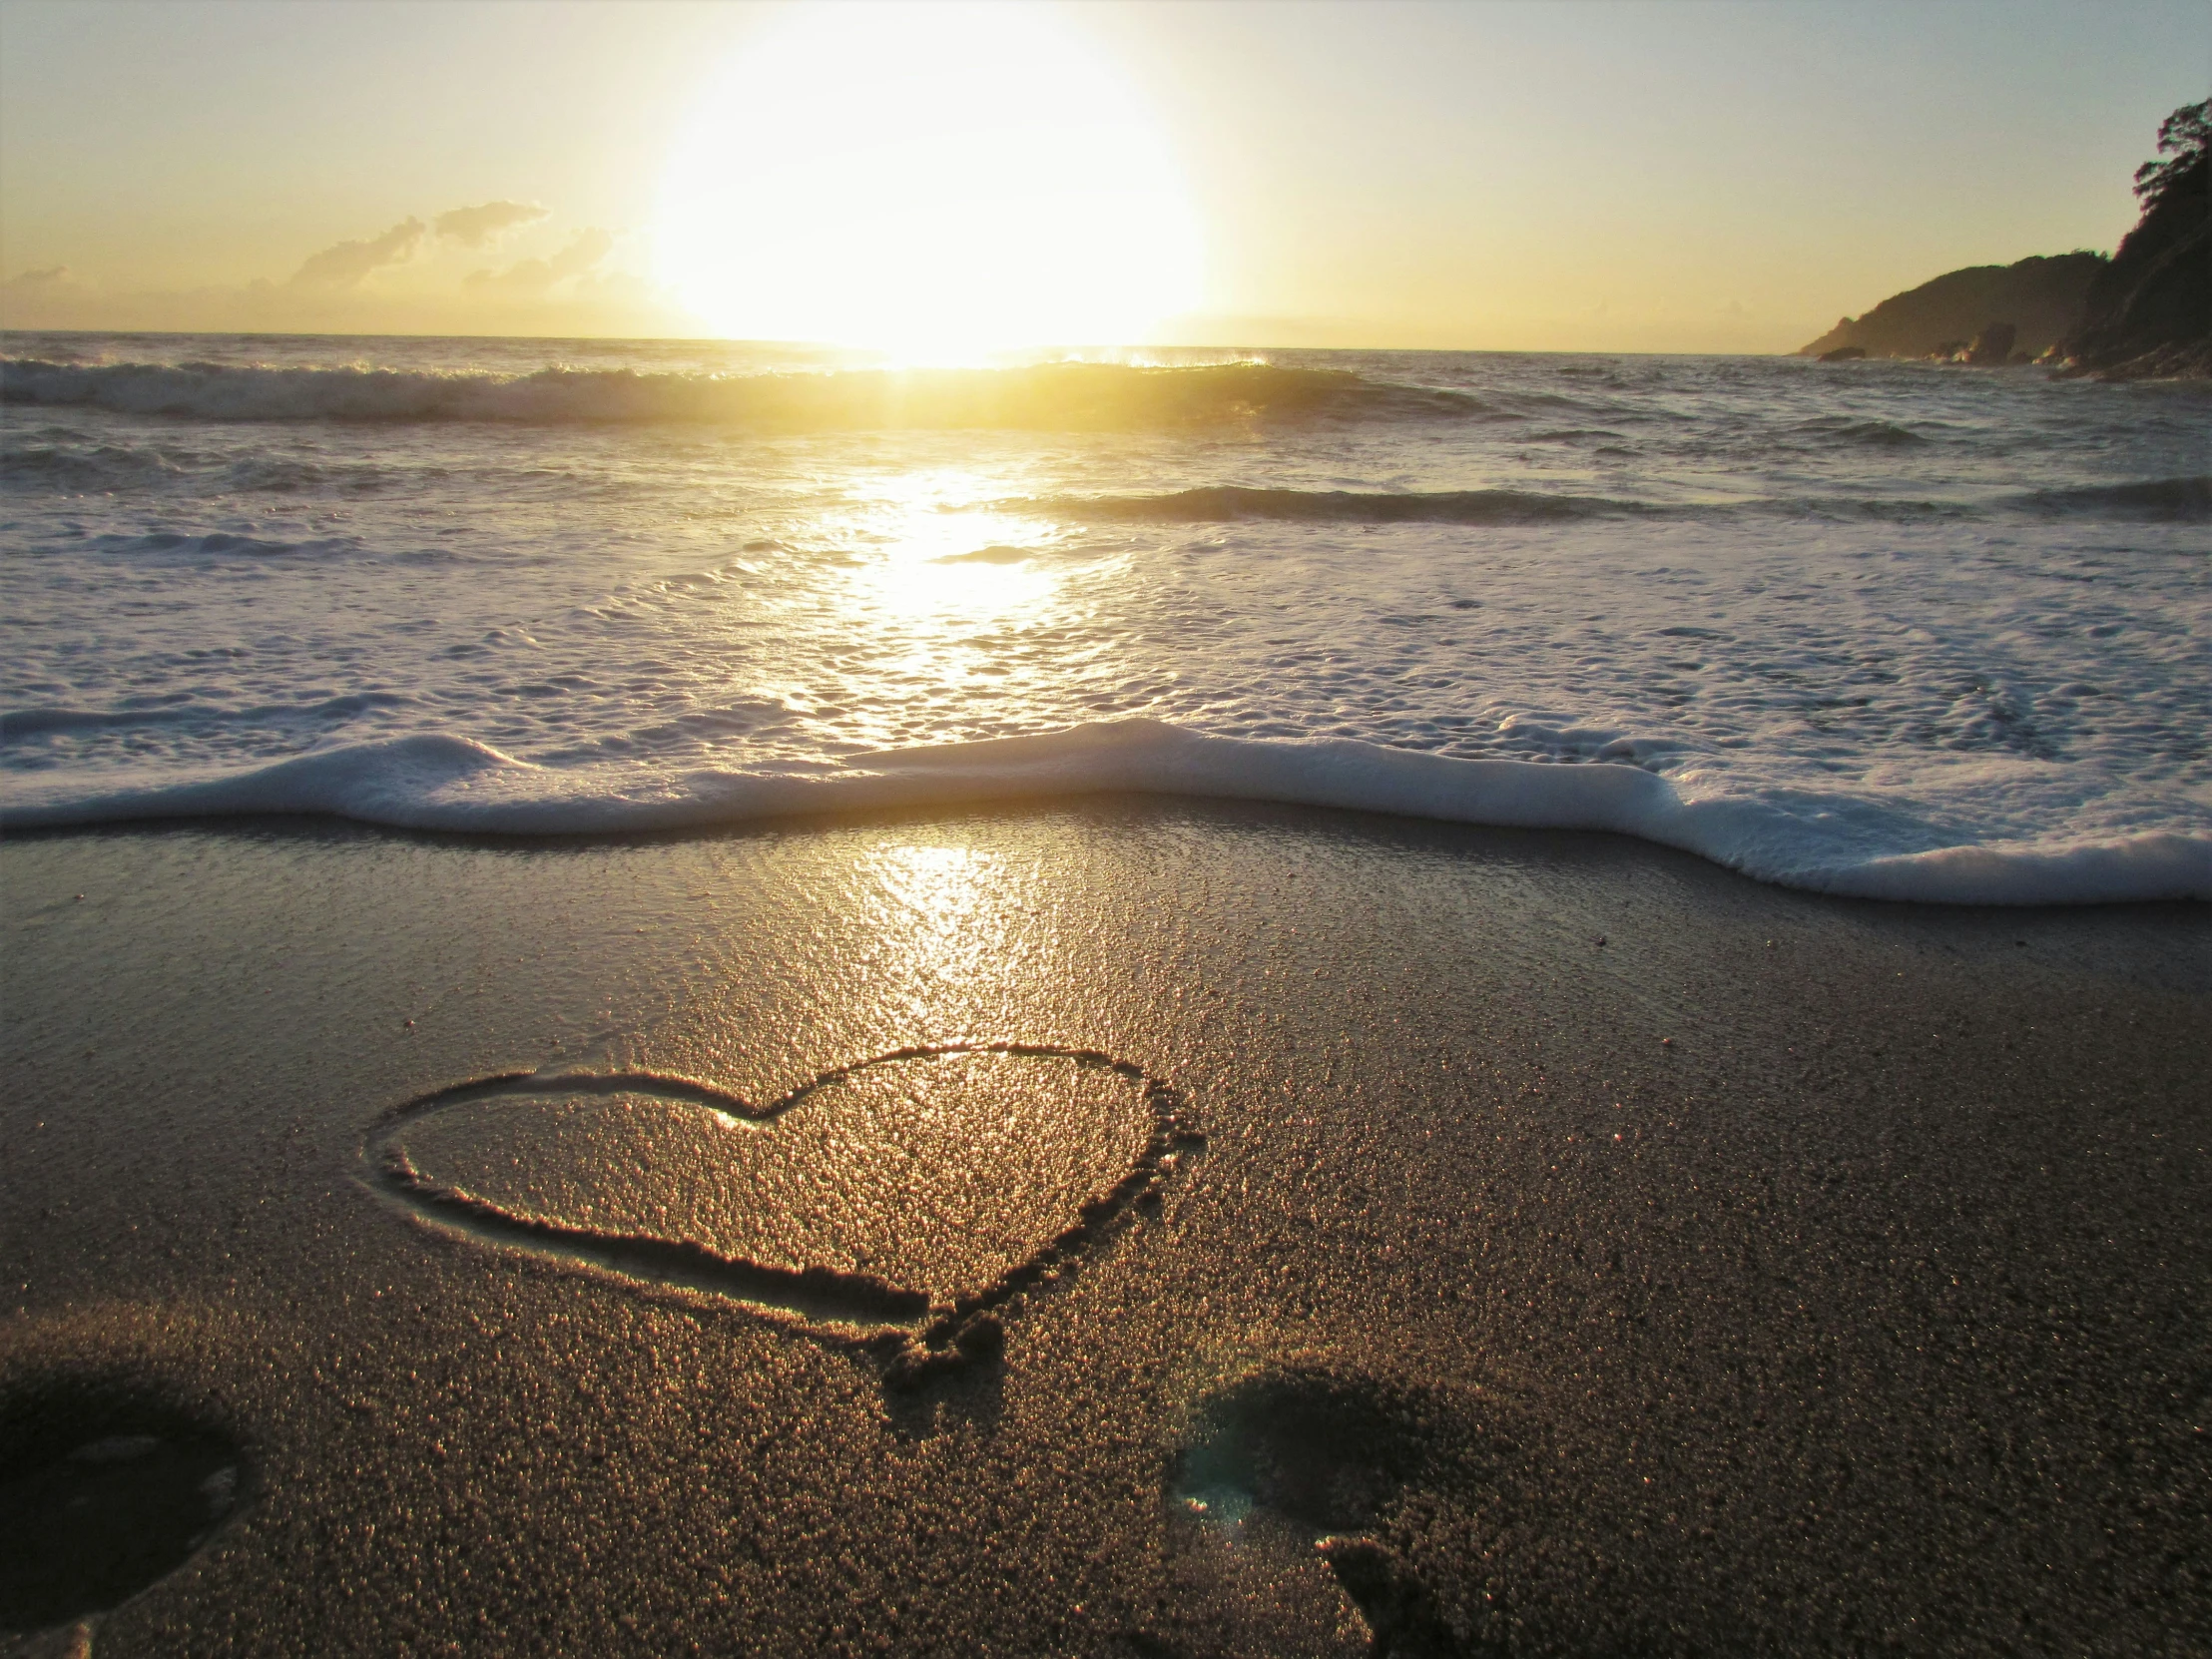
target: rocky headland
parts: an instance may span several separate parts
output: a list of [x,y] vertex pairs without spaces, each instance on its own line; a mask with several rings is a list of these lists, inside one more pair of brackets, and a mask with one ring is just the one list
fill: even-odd
[[2020,353],[2032,359],[2067,339],[2081,324],[2088,292],[2110,264],[2104,254],[2080,252],[2052,257],[2032,257],[2008,266],[1979,266],[1954,271],[1886,299],[1859,318],[1844,317],[1828,333],[1802,347],[1800,354],[1818,356],[1855,349],[1865,356],[1899,358],[1948,357],[1967,352],[1991,322],[2008,322],[2014,331],[2007,357]]
[[2158,147],[2164,159],[2144,165],[2134,181],[2143,216],[2111,257],[2085,251],[1954,271],[1882,301],[1860,318],[1847,317],[1798,353],[1835,361],[1864,357],[1927,358],[1985,367],[2043,361],[2069,372],[2120,378],[2212,377],[2212,100],[2177,110],[2160,128]]

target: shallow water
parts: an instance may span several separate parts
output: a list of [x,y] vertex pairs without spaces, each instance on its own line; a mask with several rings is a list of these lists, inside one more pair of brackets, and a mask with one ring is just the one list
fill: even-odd
[[395,825],[540,832],[688,824],[841,805],[1124,788],[1267,797],[1496,823],[1623,830],[1792,885],[1893,897],[2010,901],[2212,895],[2209,393],[1894,363],[1453,353],[1182,353],[1135,361],[891,371],[855,358],[710,343],[16,335],[7,342],[0,521],[10,647],[0,674],[0,810],[16,827],[229,811],[318,811]]

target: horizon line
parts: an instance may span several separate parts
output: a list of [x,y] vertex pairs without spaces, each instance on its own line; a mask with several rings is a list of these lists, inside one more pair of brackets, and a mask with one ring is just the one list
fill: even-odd
[[[61,335],[294,340],[317,339],[405,340],[491,340],[546,343],[663,344],[774,347],[862,355],[896,355],[892,348],[794,338],[672,334],[557,334],[375,330],[205,329],[132,327],[18,327],[0,323],[0,340],[13,335]],[[1518,347],[1463,345],[1322,345],[1248,341],[1159,343],[1150,341],[1070,342],[1006,348],[978,354],[1007,358],[1031,352],[1076,351],[1293,351],[1309,353],[1368,352],[1549,356],[1725,357],[1789,357],[1806,355],[1805,350],[1659,350],[1618,347]]]

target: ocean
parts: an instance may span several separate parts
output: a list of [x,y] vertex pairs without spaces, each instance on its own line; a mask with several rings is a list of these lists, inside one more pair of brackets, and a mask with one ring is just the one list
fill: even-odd
[[24,829],[247,813],[319,813],[405,829],[532,834],[642,830],[837,809],[1137,790],[1286,801],[1516,827],[1610,830],[1686,849],[1765,881],[1863,897],[2018,904],[2212,896],[2212,386],[2079,380],[1903,362],[1454,352],[1150,352],[899,370],[850,352],[716,342],[9,334],[0,366],[0,827]]

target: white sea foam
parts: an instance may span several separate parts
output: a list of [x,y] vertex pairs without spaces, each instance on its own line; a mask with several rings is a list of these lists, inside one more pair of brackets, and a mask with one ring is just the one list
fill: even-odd
[[1858,794],[1766,800],[1696,796],[1634,766],[1462,760],[1344,740],[1258,741],[1203,736],[1139,718],[1038,735],[865,755],[831,774],[700,770],[651,778],[617,769],[556,770],[530,765],[463,738],[414,736],[323,751],[237,774],[126,787],[101,795],[18,783],[6,817],[19,829],[117,821],[247,814],[324,814],[403,829],[519,834],[583,833],[688,828],[784,815],[1128,792],[1324,806],[1496,827],[1611,831],[1687,850],[1762,880],[1841,895],[1947,903],[2035,904],[2212,897],[2212,833],[2153,832],[2077,842],[1936,844],[1901,852],[1897,846],[1943,835],[1941,820]]
[[[1875,365],[1841,376],[1798,362],[1390,354],[1055,380],[1056,368],[940,378],[917,429],[752,420],[777,400],[708,347],[548,347],[521,342],[298,342],[199,340],[138,363],[142,342],[35,341],[36,380],[10,370],[0,448],[9,651],[0,663],[0,817],[12,829],[199,814],[306,812],[426,829],[546,834],[711,824],[793,812],[1125,790],[1310,803],[1475,823],[1612,830],[1687,849],[1769,881],[1866,896],[2018,903],[2212,895],[2212,671],[2201,391]],[[891,379],[814,374],[807,407],[867,426]],[[1004,415],[992,429],[928,430],[966,408]],[[456,412],[472,397],[507,400],[483,421]]]

